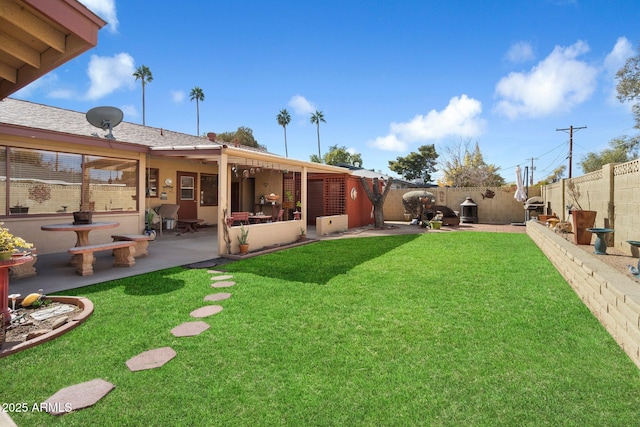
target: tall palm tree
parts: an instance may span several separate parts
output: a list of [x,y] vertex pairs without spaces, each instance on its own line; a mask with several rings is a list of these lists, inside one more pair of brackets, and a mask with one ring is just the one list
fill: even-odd
[[317,126],[318,150],[318,158],[322,158],[321,154],[320,145],[320,134],[319,130],[320,122],[322,122],[326,123],[326,120],[324,118],[323,112],[316,110],[315,113],[311,113],[310,123],[318,125]]
[[141,80],[142,84],[142,108],[143,122],[143,126],[146,124],[145,119],[145,88],[146,84],[152,82],[153,78],[151,70],[147,66],[143,65],[136,69],[133,75],[137,80]]
[[190,99],[191,101],[196,100],[197,114],[197,135],[200,135],[199,128],[199,102],[204,101],[205,97],[205,96],[202,89],[197,86],[191,90],[190,95]]
[[286,126],[290,123],[291,119],[291,117],[289,113],[286,109],[282,109],[277,116],[277,120],[278,124],[284,128],[285,151],[286,158],[287,156],[288,158],[287,140],[286,131]]

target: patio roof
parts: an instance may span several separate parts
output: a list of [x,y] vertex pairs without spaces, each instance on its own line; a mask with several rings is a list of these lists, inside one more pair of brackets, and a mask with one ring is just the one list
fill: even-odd
[[97,45],[98,30],[107,24],[76,0],[0,0],[0,100],[10,95],[41,77],[47,73]]

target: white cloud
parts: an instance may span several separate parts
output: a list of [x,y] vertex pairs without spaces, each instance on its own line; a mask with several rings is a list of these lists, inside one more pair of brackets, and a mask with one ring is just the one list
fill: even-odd
[[124,105],[120,107],[124,114],[124,121],[131,121],[130,117],[139,117],[139,115],[138,111],[135,106],[128,104],[129,105]]
[[575,59],[589,50],[588,44],[578,40],[573,46],[565,47],[556,46],[551,54],[526,73],[512,73],[500,80],[496,86],[496,94],[498,101],[495,108],[496,112],[513,119],[521,116],[536,117],[545,116],[561,111],[566,111],[588,99],[596,88],[597,69],[583,61]]
[[314,104],[309,101],[304,97],[300,95],[294,95],[290,100],[288,104],[294,111],[294,113],[301,115],[308,115],[315,112],[316,108]]
[[410,122],[396,123],[391,123],[389,135],[369,141],[368,145],[387,151],[405,151],[410,143],[425,143],[429,141],[436,141],[448,137],[464,137],[471,138],[479,136],[484,131],[485,121],[479,117],[482,111],[482,106],[480,101],[470,98],[466,94],[459,97],[452,97],[443,111],[432,110],[425,115],[417,115]]
[[23,88],[16,92],[11,96],[21,99],[27,99],[33,95],[37,91],[41,89],[46,90],[53,87],[54,88],[58,85],[59,81],[58,73],[51,72],[35,80]]
[[[631,42],[624,37],[619,37],[612,50],[606,57],[603,64],[605,76],[608,81],[605,89],[609,94],[607,101],[612,105],[621,105],[617,98],[617,92],[616,87],[617,83],[616,76],[617,71],[624,66],[628,58],[634,56],[634,51]],[[632,103],[627,103],[627,106],[631,112]]]
[[115,0],[80,0],[80,2],[97,15],[104,19],[108,23],[107,27],[111,33],[118,33],[118,28],[119,22],[117,16]]
[[171,98],[172,102],[176,103],[180,103],[184,100],[186,95],[184,91],[181,91],[177,90],[179,91],[171,91]]
[[531,45],[529,42],[520,41],[512,44],[505,57],[509,62],[516,63],[521,63],[533,60],[535,58],[535,54]]
[[96,55],[92,55],[89,63],[87,72],[90,79],[90,87],[84,98],[91,100],[95,100],[105,96],[121,88],[133,88],[135,83],[133,75],[135,70],[133,57],[126,53],[121,53],[110,57],[101,57]]
[[47,95],[48,97],[56,99],[71,99],[77,97],[77,92],[74,90],[70,89],[66,89],[58,88],[60,89],[55,89],[48,92]]

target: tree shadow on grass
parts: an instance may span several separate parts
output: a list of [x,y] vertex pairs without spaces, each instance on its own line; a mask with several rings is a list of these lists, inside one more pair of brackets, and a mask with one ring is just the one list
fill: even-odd
[[[185,280],[174,277],[177,273],[184,271],[182,267],[169,268],[169,269],[132,276],[91,285],[80,288],[74,289],[74,294],[82,295],[84,296],[109,290],[119,287],[124,287],[124,293],[128,295],[137,296],[146,296],[166,294],[179,290],[185,286]],[[64,292],[65,296],[69,292]]]
[[289,281],[295,281],[320,284],[325,284],[338,275],[343,274],[361,264],[376,258],[419,237],[420,235],[411,234],[409,235],[351,238],[334,240],[326,240],[232,263],[226,266],[226,270],[230,272],[242,272]]

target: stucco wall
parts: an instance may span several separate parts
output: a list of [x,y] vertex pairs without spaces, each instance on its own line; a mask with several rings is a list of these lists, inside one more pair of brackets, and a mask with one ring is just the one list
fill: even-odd
[[303,221],[283,221],[268,223],[229,227],[229,236],[231,240],[231,254],[239,254],[239,246],[237,238],[240,235],[242,228],[249,231],[248,237],[249,251],[258,250],[268,246],[291,243],[296,241],[301,233],[301,227],[306,229]]
[[[455,211],[461,211],[460,204],[465,201],[466,197],[471,197],[478,206],[478,219],[480,223],[493,224],[506,224],[514,222],[523,222],[525,218],[525,211],[522,203],[514,199],[515,188],[510,186],[502,187],[483,187],[455,188],[445,187],[425,188],[425,190],[435,195],[437,205],[444,205]],[[404,208],[402,204],[402,195],[410,191],[416,191],[415,187],[405,189],[392,189],[385,200],[384,209],[385,220],[392,221],[405,221]],[[529,197],[540,196],[540,187],[529,187]],[[488,191],[493,193],[493,197],[488,197]]]

